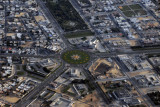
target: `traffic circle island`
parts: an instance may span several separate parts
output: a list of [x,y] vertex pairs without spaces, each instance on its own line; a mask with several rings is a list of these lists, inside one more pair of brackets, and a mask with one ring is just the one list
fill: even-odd
[[87,63],[90,59],[89,53],[88,55],[85,51],[79,50],[71,50],[64,52],[62,55],[62,59],[66,62],[70,64],[83,64]]

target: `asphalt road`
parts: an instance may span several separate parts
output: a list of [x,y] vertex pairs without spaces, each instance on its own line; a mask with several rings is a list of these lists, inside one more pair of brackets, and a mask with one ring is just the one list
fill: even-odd
[[96,82],[103,82],[112,81],[116,81],[125,80],[129,78],[125,76],[117,78],[115,78],[102,79],[96,79]]
[[55,30],[55,31],[60,37],[63,41],[65,45],[66,48],[72,48],[72,44],[71,46],[70,44],[66,38],[64,37],[64,33],[65,33],[56,20],[51,13],[42,0],[36,0],[39,6],[43,12],[44,14],[48,19],[51,23]]
[[[24,107],[31,103],[33,100],[39,93],[41,91],[52,81],[53,81],[63,73],[65,67],[64,64],[65,64],[62,60],[62,66],[52,74],[44,81],[36,87],[29,93],[18,102],[15,106],[16,107]],[[42,10],[54,27],[56,32],[62,39],[65,45],[67,51],[67,49],[72,49],[72,45],[70,45],[68,41],[64,36],[64,32],[61,28],[60,26],[54,18],[48,9],[45,5],[42,0],[36,0]],[[117,55],[128,54],[126,55],[135,54],[149,54],[160,53],[160,49],[154,49],[152,50],[145,50],[137,51],[123,52],[101,53],[94,53],[89,55],[91,55],[93,60],[96,58],[103,57],[116,57]],[[105,94],[99,86],[95,81],[95,79],[92,75],[88,70],[84,70],[84,74],[85,74],[87,78],[89,78],[92,83],[99,94],[103,98],[106,103],[109,103],[108,99]],[[10,54],[0,54],[0,57],[14,56],[21,57],[26,57],[43,58],[56,58],[61,56],[61,54],[47,55],[28,55]],[[134,81],[131,80],[133,84],[139,93],[143,96],[134,82]],[[118,62],[122,68],[126,71],[126,67],[125,69],[124,66],[119,63],[119,60]],[[74,3],[72,4],[76,6],[78,5],[72,1]],[[82,12],[79,10],[78,8],[79,12]],[[127,74],[128,78],[131,78],[128,76]],[[145,103],[148,104],[148,102]],[[86,22],[85,18],[84,19]],[[82,14],[81,16],[83,16]]]
[[36,87],[24,97],[17,103],[16,103],[15,107],[25,107],[29,104],[30,104],[31,101],[35,98],[37,94],[45,88],[49,83],[53,81],[57,78],[64,72],[64,67],[65,69],[63,62],[61,66],[60,67],[60,68],[57,69],[53,74],[49,75],[50,76],[46,79],[40,84]]
[[[160,53],[160,49],[154,49],[150,50],[145,50],[135,51],[123,52],[119,52],[115,53],[117,52],[105,53],[89,53],[90,56],[92,56],[92,58],[99,57],[114,57],[118,55],[122,55],[127,54],[127,55],[138,54],[156,54]],[[0,54],[0,57],[27,57],[42,58],[60,58],[61,57],[61,53],[56,53],[58,54],[48,55],[31,55],[23,54],[25,55],[21,54]],[[68,49],[64,50],[65,51]]]
[[103,91],[100,87],[95,81],[95,79],[91,73],[90,72],[90,71],[84,69],[83,72],[85,76],[89,79],[91,83],[95,88],[95,89],[101,97],[102,97],[106,104],[109,104],[110,103],[109,100]]
[[128,78],[131,83],[139,94],[140,95],[144,102],[147,106],[147,107],[151,107],[152,105],[151,104],[153,103],[146,101],[146,97],[145,97],[143,92],[141,92],[141,91],[138,87],[135,82],[130,76],[130,75],[127,74],[128,69],[127,69],[125,65],[124,67],[123,61],[122,63],[119,59],[118,61],[118,58],[114,58],[114,59],[118,65],[119,65],[123,72]]

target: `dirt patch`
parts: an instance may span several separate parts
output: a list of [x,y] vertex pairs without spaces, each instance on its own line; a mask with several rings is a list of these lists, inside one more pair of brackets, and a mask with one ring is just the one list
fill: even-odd
[[85,97],[80,100],[76,101],[75,102],[72,107],[98,107],[100,104],[100,99],[95,90],[92,94],[89,94],[85,96]]
[[[105,78],[103,79],[108,78],[115,78],[125,76],[121,73],[120,68],[116,63],[116,61],[115,63],[112,59],[112,61],[108,61],[107,59],[99,59],[93,63],[90,67],[89,70],[93,75],[97,75],[97,73],[100,73],[96,71],[103,71],[99,69],[100,67],[98,66],[101,66],[103,63],[104,66],[108,66],[108,69],[104,69],[105,71],[104,70],[102,77],[101,75],[102,79]],[[103,69],[105,67],[101,68],[103,67],[100,68]]]
[[2,97],[2,99],[10,103],[15,103],[21,98],[16,97],[12,97],[6,96],[7,97]]
[[27,42],[23,45],[20,46],[22,47],[31,47],[33,43],[34,42]]
[[46,19],[42,16],[35,16],[35,19],[37,22],[45,20]]
[[13,33],[7,33],[6,36],[15,36],[17,34]]
[[143,75],[154,74],[154,72],[152,71],[135,71],[133,72],[128,72],[128,74],[132,77],[139,75]]

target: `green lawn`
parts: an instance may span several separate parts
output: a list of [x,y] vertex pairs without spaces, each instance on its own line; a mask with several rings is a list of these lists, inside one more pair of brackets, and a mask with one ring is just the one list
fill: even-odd
[[46,6],[47,6],[54,17],[60,25],[65,32],[73,31],[78,30],[83,30],[88,29],[88,27],[83,20],[79,14],[72,5],[69,1],[70,0],[58,0],[58,2],[56,3],[52,1],[54,0],[47,0]]
[[135,13],[141,15],[147,15],[147,12],[144,10],[135,10]]
[[62,90],[60,91],[63,93],[65,93],[71,96],[75,97],[77,95],[74,93],[72,93],[68,91],[71,87],[71,83],[70,85],[64,86]]
[[143,47],[139,46],[135,46],[130,48],[134,51],[144,50],[148,50],[152,51],[154,49],[155,51],[155,49],[159,50],[160,48],[160,46],[149,46]]
[[73,38],[80,37],[93,36],[95,34],[89,30],[85,31],[77,32],[68,33],[67,32],[64,36],[68,38]]
[[138,4],[132,4],[134,5],[129,5],[130,8],[134,10],[144,9]]
[[25,72],[21,71],[20,71],[16,73],[18,74],[16,75],[21,76],[25,74]]
[[89,55],[85,52],[84,51],[76,50],[70,50],[72,51],[68,51],[62,54],[62,59],[68,63],[73,64],[82,64],[87,63],[90,59]]
[[[126,5],[124,6],[119,6],[119,9],[122,11],[127,11],[132,10]],[[120,7],[121,7],[121,8],[120,9]]]
[[126,11],[122,13],[127,17],[132,17],[136,15],[133,11]]
[[147,12],[138,4],[132,4],[134,5],[129,5],[119,6],[119,8],[123,13],[126,17],[133,17],[137,15],[141,16],[142,15],[147,15]]

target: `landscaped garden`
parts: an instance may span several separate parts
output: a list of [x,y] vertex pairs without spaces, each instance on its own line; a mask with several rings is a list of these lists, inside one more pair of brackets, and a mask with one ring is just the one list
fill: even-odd
[[119,6],[119,8],[123,13],[126,17],[134,17],[138,15],[139,16],[143,15],[147,15],[147,12],[138,4],[132,4],[134,5],[129,5]]
[[89,28],[87,26],[81,17],[69,1],[70,0],[57,0],[57,2],[55,2],[52,0],[47,0],[46,5],[49,9],[52,14],[57,21],[65,32],[75,31],[76,30],[85,30]]
[[89,30],[85,30],[87,31],[80,31],[74,32],[66,33],[64,36],[68,38],[73,38],[80,37],[93,36],[95,34]]
[[72,50],[68,51],[62,54],[62,59],[65,61],[70,64],[82,64],[86,63],[90,60],[90,56],[85,52],[80,50]]

